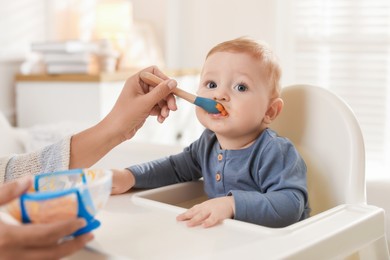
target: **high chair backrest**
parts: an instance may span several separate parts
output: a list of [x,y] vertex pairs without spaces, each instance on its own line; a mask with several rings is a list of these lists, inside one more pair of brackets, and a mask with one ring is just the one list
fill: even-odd
[[282,98],[284,102],[283,110],[270,127],[280,135],[288,138],[294,143],[306,162],[310,205],[312,209],[312,216],[340,204],[357,203],[366,203],[365,186],[365,153],[362,133],[356,118],[348,105],[337,95],[324,88],[306,85],[295,85],[282,88]]

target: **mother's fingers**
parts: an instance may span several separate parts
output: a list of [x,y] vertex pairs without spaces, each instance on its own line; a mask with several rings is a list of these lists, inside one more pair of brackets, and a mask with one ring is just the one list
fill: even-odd
[[169,109],[173,111],[176,111],[177,109],[176,99],[175,98],[173,94],[170,94],[166,99],[167,104]]
[[152,66],[146,69],[147,70],[148,70],[152,72],[154,74],[160,78],[165,80],[169,78],[156,66]]
[[57,244],[60,239],[73,233],[86,225],[85,219],[74,219],[68,220],[55,222],[46,224],[29,224],[18,226],[12,226],[13,231],[9,233],[9,240],[15,243],[19,243],[29,247],[36,246],[46,246],[53,245]]
[[55,244],[47,246],[39,247],[27,247],[21,246],[13,255],[13,259],[35,259],[39,260],[52,259],[60,259],[66,256],[70,255],[83,248],[85,245],[87,243],[93,239],[93,235],[90,233],[85,234],[70,240],[65,241],[59,244]]
[[61,243],[61,244],[51,247],[51,249],[47,250],[48,258],[49,259],[59,259],[71,254],[83,248],[85,245],[87,243],[93,239],[93,235],[91,233],[87,233],[70,240]]
[[154,106],[150,112],[150,115],[154,116],[158,116],[157,117],[158,122],[162,123],[169,115],[170,110],[169,109],[167,105],[162,102],[161,101],[158,105]]
[[21,179],[4,184],[0,186],[0,205],[4,204],[18,197],[22,194],[27,191],[30,186],[32,185],[32,181],[31,177],[26,177]]

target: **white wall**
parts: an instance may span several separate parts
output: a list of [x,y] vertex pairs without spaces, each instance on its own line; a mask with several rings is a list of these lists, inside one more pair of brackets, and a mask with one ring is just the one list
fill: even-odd
[[173,68],[198,68],[202,66],[206,54],[211,47],[220,42],[242,36],[246,36],[267,41],[272,46],[279,49],[281,45],[278,39],[279,35],[276,29],[282,23],[280,12],[278,8],[282,1],[278,0],[215,0],[211,1],[207,0],[154,0],[152,8],[149,3],[142,0],[132,0],[134,13],[134,19],[150,22],[156,30],[157,38],[161,46],[165,50],[164,54],[168,67]]
[[153,0],[153,8],[143,0],[132,0],[134,11],[134,19],[150,21],[156,30],[158,40],[163,50],[167,66],[171,68],[200,68],[208,51],[218,43],[242,36],[247,36],[266,41],[272,46],[279,58],[283,69],[282,84],[290,84],[293,78],[293,71],[286,68],[291,68],[292,59],[291,54],[292,45],[291,34],[293,30],[290,18],[294,15],[291,11],[291,1],[277,0],[201,0]]
[[208,50],[218,43],[238,37],[243,36],[248,36],[266,41],[273,46],[277,40],[276,35],[277,18],[276,11],[277,1],[269,0],[215,0],[211,1],[205,0],[190,1],[170,0],[169,3],[170,7],[167,20],[166,35],[168,36],[165,41],[166,45],[166,57],[168,65],[175,68],[188,67],[201,67]]
[[[277,7],[284,0],[183,0],[156,0],[152,1],[132,0],[134,20],[147,21],[154,27],[157,39],[163,51],[167,67],[172,68],[200,68],[209,49],[220,42],[241,36],[248,36],[266,41],[275,47],[276,53],[282,53],[282,40],[276,29],[283,21]],[[34,41],[69,39],[78,37],[84,39],[88,38],[92,29],[91,24],[91,16],[93,12],[93,8],[98,0],[38,0],[34,1],[26,0],[14,0],[10,2],[5,0],[0,0],[0,29],[3,33],[0,36],[0,109],[10,121],[14,122],[15,112],[13,78],[20,64],[26,57],[29,51],[29,44]],[[85,13],[84,17],[77,19],[75,12]]]

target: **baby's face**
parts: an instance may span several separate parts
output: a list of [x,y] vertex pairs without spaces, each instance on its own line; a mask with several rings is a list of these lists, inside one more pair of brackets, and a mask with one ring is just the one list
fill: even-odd
[[[220,142],[223,140],[236,140],[244,146],[246,142],[253,141],[267,125],[263,122],[270,100],[271,92],[269,87],[265,84],[266,80],[263,77],[261,62],[246,53],[218,52],[208,57],[204,64],[201,76],[198,92],[199,96],[213,99],[222,104],[228,113],[227,117],[220,114],[210,114],[200,108],[196,109],[197,116],[202,125],[216,133]],[[229,149],[228,146],[223,148]]]

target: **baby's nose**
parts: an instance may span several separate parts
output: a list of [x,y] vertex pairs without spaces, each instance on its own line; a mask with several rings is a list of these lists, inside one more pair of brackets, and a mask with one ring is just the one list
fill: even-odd
[[225,92],[227,91],[218,91],[214,94],[214,98],[213,99],[217,101],[228,101],[229,99],[229,95]]

